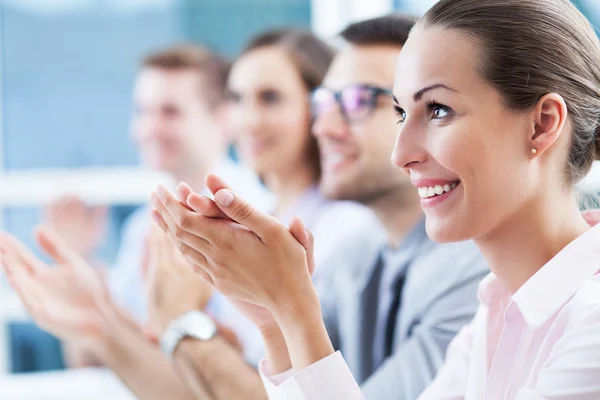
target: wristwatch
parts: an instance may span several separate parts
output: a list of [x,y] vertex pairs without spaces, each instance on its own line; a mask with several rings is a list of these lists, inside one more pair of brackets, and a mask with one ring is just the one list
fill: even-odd
[[200,311],[188,311],[170,322],[165,332],[160,339],[160,346],[162,351],[169,360],[173,359],[173,354],[176,348],[182,339],[189,337],[204,341],[213,338],[217,333],[217,327],[214,321],[207,315]]

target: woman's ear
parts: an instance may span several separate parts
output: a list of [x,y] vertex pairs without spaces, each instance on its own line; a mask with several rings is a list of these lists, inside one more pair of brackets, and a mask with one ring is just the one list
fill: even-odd
[[535,155],[540,155],[550,148],[558,139],[562,133],[567,120],[567,107],[563,97],[555,93],[550,93],[543,96],[538,102],[535,108],[533,117],[534,119],[534,130],[530,140],[531,153]]

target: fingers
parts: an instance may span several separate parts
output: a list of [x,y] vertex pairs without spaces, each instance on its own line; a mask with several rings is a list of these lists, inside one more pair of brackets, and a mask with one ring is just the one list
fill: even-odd
[[[163,198],[160,198],[156,193],[152,193],[151,198],[156,210],[163,221],[158,221],[160,227],[176,243],[181,242],[185,243],[201,251],[208,250],[210,243],[209,231],[205,229],[198,229],[200,224],[199,219],[204,217],[185,208],[170,192],[163,188],[158,188],[163,190]],[[153,213],[155,220],[157,218]]]
[[214,201],[206,196],[202,196],[195,193],[191,193],[187,199],[187,203],[191,209],[207,217],[223,219],[232,221],[217,205]]
[[192,269],[195,274],[196,274],[207,283],[213,287],[214,287],[214,279],[212,275],[207,270],[203,269],[200,265],[190,263]]
[[299,243],[300,243],[306,250],[309,244],[309,238],[307,232],[303,223],[297,216],[290,221],[289,230]]
[[289,228],[289,230],[299,243],[304,247],[306,251],[309,271],[311,275],[314,271],[315,266],[314,257],[314,237],[305,227],[301,220],[297,217],[292,219]]
[[[157,224],[175,245],[183,256],[191,263],[198,266],[203,269],[207,268],[208,264],[207,260],[202,251],[207,251],[210,244],[203,239],[194,236],[186,232],[186,234],[192,238],[187,240],[194,243],[194,245],[189,245],[185,243],[185,238],[182,240],[173,233],[168,225],[164,220],[161,214],[157,210],[153,210],[152,215]],[[197,239],[196,243],[193,239]]]
[[260,212],[255,209],[239,196],[234,194],[225,184],[221,179],[214,175],[208,174],[206,182],[208,187],[215,194],[215,202],[222,211],[232,220],[246,227],[252,231],[263,240],[267,238],[272,230],[279,226],[277,220],[270,216]]
[[192,209],[189,205],[187,201],[188,197],[193,193],[194,193],[190,187],[184,182],[182,182],[177,185],[176,189],[176,193],[179,199],[182,204],[190,209]]
[[72,261],[76,254],[68,247],[64,241],[53,229],[46,225],[40,225],[34,229],[34,235],[37,242],[45,253],[58,263],[66,263]]
[[185,182],[181,182],[176,189],[180,202],[193,211],[195,211],[207,217],[225,219],[229,219],[210,198],[207,197],[194,192],[192,190]]
[[177,262],[176,256],[180,256],[179,252],[176,247],[174,243],[168,238],[167,234],[161,231],[156,235],[155,240],[155,246],[157,250],[158,256],[157,261],[158,267],[162,269],[171,268],[175,269],[180,266]]
[[208,174],[206,178],[205,183],[207,187],[211,192],[214,196],[220,189],[230,189],[228,185],[219,177],[216,175],[212,174]]
[[47,266],[28,250],[19,240],[8,234],[4,233],[0,233],[0,242],[4,250],[12,255],[16,261],[23,265],[27,272],[34,275],[40,274],[46,270]]
[[169,231],[169,227],[163,218],[161,214],[157,209],[153,209],[151,212],[151,216],[152,218],[163,233]]
[[10,248],[4,246],[2,242],[0,242],[0,265],[2,265],[4,271],[9,282],[13,287],[14,281],[15,272],[17,268],[23,268],[20,262],[16,260],[15,256]]
[[310,276],[311,274],[311,277],[314,272],[316,266],[314,254],[314,246],[315,242],[313,234],[310,231],[306,230],[307,233],[309,237],[309,244],[310,242],[309,250],[307,250],[308,265]]
[[227,232],[225,222],[221,220],[210,218],[188,209],[179,202],[173,194],[163,187],[159,187],[159,195],[153,193],[151,197],[156,209],[160,214],[171,233],[169,236],[171,239],[176,238],[175,242],[182,242],[204,254],[212,249],[212,244],[219,243],[223,243]]
[[191,210],[195,211],[207,217],[215,218],[228,219],[227,215],[222,212],[212,199],[194,192],[185,182],[181,182],[176,188],[176,192],[182,204],[183,204]]
[[20,259],[16,256],[15,252],[3,246],[0,247],[0,252],[2,256],[1,263],[8,278],[8,282],[14,289],[17,293],[26,309],[30,312],[34,311],[34,307],[40,302],[38,300],[40,287],[36,280],[36,276],[32,274],[30,269],[25,266]]

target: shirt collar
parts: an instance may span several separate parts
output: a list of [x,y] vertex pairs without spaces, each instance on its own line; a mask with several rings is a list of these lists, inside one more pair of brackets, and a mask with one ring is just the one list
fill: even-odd
[[[600,225],[589,230],[569,244],[557,254],[524,284],[512,297],[528,325],[533,328],[541,326],[557,312],[579,289],[585,281],[599,272],[600,268]],[[492,272],[480,284],[478,295],[483,305],[489,308],[496,304],[500,301],[510,299],[510,293]]]
[[425,228],[425,219],[423,218],[407,233],[398,246],[392,247],[389,243],[387,235],[383,236],[380,249],[379,250],[377,262],[381,263],[382,273],[380,278],[381,284],[389,285],[393,285],[399,277],[405,275],[410,264],[420,255],[421,249],[421,244],[424,240],[428,240]]
[[[394,276],[400,273],[407,261],[412,261],[412,259],[418,256],[418,249],[423,238],[427,238],[425,227],[425,219],[423,218],[409,231],[398,246],[394,248],[389,245],[389,239],[387,233],[378,219],[376,222],[376,229],[369,230],[369,234],[362,238],[363,245],[357,255],[363,261],[359,264],[369,265],[369,268],[362,268],[355,278],[357,286],[363,288],[367,286],[371,280],[375,278],[378,269],[387,276]],[[356,258],[352,262],[358,262]],[[379,280],[383,279],[380,275]]]

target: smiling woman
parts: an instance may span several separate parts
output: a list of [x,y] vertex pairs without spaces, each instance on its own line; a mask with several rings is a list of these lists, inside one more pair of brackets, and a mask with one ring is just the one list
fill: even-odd
[[[448,352],[446,364],[431,387],[422,394],[420,399],[523,399],[528,398],[599,399],[600,343],[597,333],[600,328],[600,228],[589,229],[578,210],[572,187],[585,175],[598,155],[600,120],[600,44],[590,24],[568,0],[443,0],[433,7],[417,25],[398,58],[394,98],[399,127],[392,161],[410,175],[413,185],[417,187],[427,219],[427,234],[437,241],[475,240],[493,271],[481,284],[479,294],[482,304],[473,322],[458,335]],[[339,353],[327,355],[326,338],[304,326],[319,321],[305,304],[303,317],[282,317],[278,320],[284,332],[294,367],[300,371],[281,384],[272,394],[290,399],[357,399],[363,397]],[[272,304],[274,316],[282,308]],[[274,385],[266,378],[267,387]]]
[[[324,43],[308,32],[289,30],[267,32],[252,40],[232,67],[228,85],[231,108],[232,127],[239,143],[242,156],[263,178],[268,186],[275,191],[287,191],[280,186],[287,181],[291,189],[301,192],[318,181],[320,173],[319,157],[316,141],[311,135],[311,116],[308,101],[309,92],[320,84],[333,57],[333,51]],[[280,198],[279,212],[293,199]]]
[[[429,236],[436,241],[455,242],[473,238],[493,271],[480,285],[479,296],[482,303],[473,322],[461,331],[450,347],[443,370],[419,399],[542,399],[591,400],[600,398],[600,226],[591,230],[579,212],[573,187],[588,171],[599,154],[600,108],[600,43],[587,19],[567,0],[440,0],[415,27],[398,58],[394,91],[399,127],[393,155],[394,164],[408,173],[421,198]],[[263,380],[272,399],[362,399],[362,394],[340,353],[334,353],[322,321],[319,305],[306,270],[311,247],[294,236],[272,219],[254,210],[222,184],[215,186],[215,200],[222,213],[248,229],[240,229],[234,250],[221,244],[231,221],[213,222],[201,216],[195,227],[204,241],[205,266],[216,286],[229,295],[269,309],[284,335],[294,373],[269,377],[269,363],[262,363]]]

